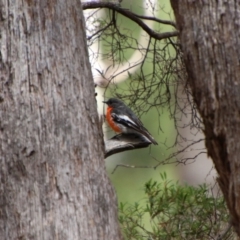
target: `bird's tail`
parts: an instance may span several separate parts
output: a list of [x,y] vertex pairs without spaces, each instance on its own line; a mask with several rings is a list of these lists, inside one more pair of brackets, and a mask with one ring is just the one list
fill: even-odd
[[140,132],[142,135],[143,135],[151,142],[155,145],[159,145],[158,144],[155,140],[147,130],[148,129],[142,128]]

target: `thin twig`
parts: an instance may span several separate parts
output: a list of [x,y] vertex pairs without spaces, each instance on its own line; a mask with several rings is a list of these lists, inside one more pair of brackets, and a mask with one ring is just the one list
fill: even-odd
[[92,39],[92,38],[101,32],[105,31],[107,28],[111,26],[112,22],[109,23],[104,27],[100,29],[90,36],[88,37],[87,38],[88,41]]
[[116,171],[118,167],[133,168],[152,168],[153,170],[153,166],[139,166],[133,165],[121,164],[117,164],[114,169],[113,168],[112,174]]
[[[154,170],[155,169],[165,161],[169,160],[170,159],[175,157],[181,153],[185,152],[185,150],[194,145],[204,140],[205,139],[201,139],[194,141],[194,142],[187,145],[187,146],[180,150],[175,152],[172,154],[162,162],[160,162],[156,165],[154,166]],[[197,156],[203,153],[205,152],[201,152],[201,153],[197,155]],[[192,158],[187,158],[190,159],[194,159]]]

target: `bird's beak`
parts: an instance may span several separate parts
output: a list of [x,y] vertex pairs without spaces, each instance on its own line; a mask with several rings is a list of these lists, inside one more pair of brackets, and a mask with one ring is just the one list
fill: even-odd
[[103,103],[107,103],[107,101],[103,101]]

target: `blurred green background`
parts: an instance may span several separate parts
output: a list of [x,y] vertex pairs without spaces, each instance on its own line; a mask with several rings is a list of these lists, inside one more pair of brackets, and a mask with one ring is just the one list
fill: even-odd
[[[149,167],[154,166],[160,161],[165,159],[174,149],[167,150],[165,144],[169,145],[173,145],[175,138],[175,130],[173,121],[170,119],[168,109],[161,109],[161,116],[154,108],[146,113],[142,114],[141,119],[144,125],[154,137],[160,145],[155,146],[153,145],[147,148],[129,151],[113,155],[105,160],[109,176],[116,190],[118,198],[118,202],[124,202],[133,203],[144,198],[143,185],[151,178],[159,180],[159,172],[167,172],[167,176],[172,179],[177,179],[177,173],[173,165],[161,165],[155,170],[152,168],[138,168],[138,166],[145,166]],[[155,17],[163,19],[169,19],[171,10],[170,2],[168,0],[160,1],[156,1],[155,10],[153,1],[145,1],[142,3],[138,0],[132,0],[128,1],[122,0],[121,7],[132,10],[135,14],[144,15],[144,8],[146,8],[154,10]],[[141,31],[138,25],[119,14],[117,16],[117,24],[121,26],[122,29],[127,29],[135,37],[140,36]],[[131,79],[128,79],[117,86],[112,87],[110,85],[104,96],[106,98],[113,97],[120,93],[123,95],[127,90],[130,83]],[[159,31],[171,31],[173,28],[157,23],[154,24],[154,29]],[[116,134],[106,125],[104,125],[104,131],[108,138]],[[143,67],[145,72],[151,72],[153,67],[151,61]],[[122,164],[134,166],[136,168],[128,168],[119,166],[113,174],[112,172],[117,164]],[[123,53],[128,60],[134,52],[134,50],[129,50]],[[109,51],[105,44],[102,47],[105,51]],[[106,9],[106,17],[110,11]],[[161,122],[161,132],[159,129],[159,125]],[[171,48],[172,53],[175,54],[174,50]],[[124,99],[125,103],[128,104],[127,100]]]

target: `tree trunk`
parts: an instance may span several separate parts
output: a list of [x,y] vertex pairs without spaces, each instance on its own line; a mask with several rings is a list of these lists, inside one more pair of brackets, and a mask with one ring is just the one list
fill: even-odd
[[180,40],[184,56],[190,83],[194,97],[205,126],[206,145],[209,155],[213,160],[219,176],[218,181],[227,203],[230,212],[232,224],[240,237],[240,129],[240,69],[239,65],[240,55],[240,5],[239,1],[230,0],[226,1],[222,0],[196,1],[182,0],[184,1],[171,0],[180,33]]
[[79,0],[33,0],[16,1],[0,0],[0,28],[1,32],[0,53],[1,82],[0,89],[0,233],[1,239],[64,239],[92,240],[121,239],[117,217],[116,197],[105,171],[102,134],[99,124],[94,95],[94,89],[86,45],[84,20]]

